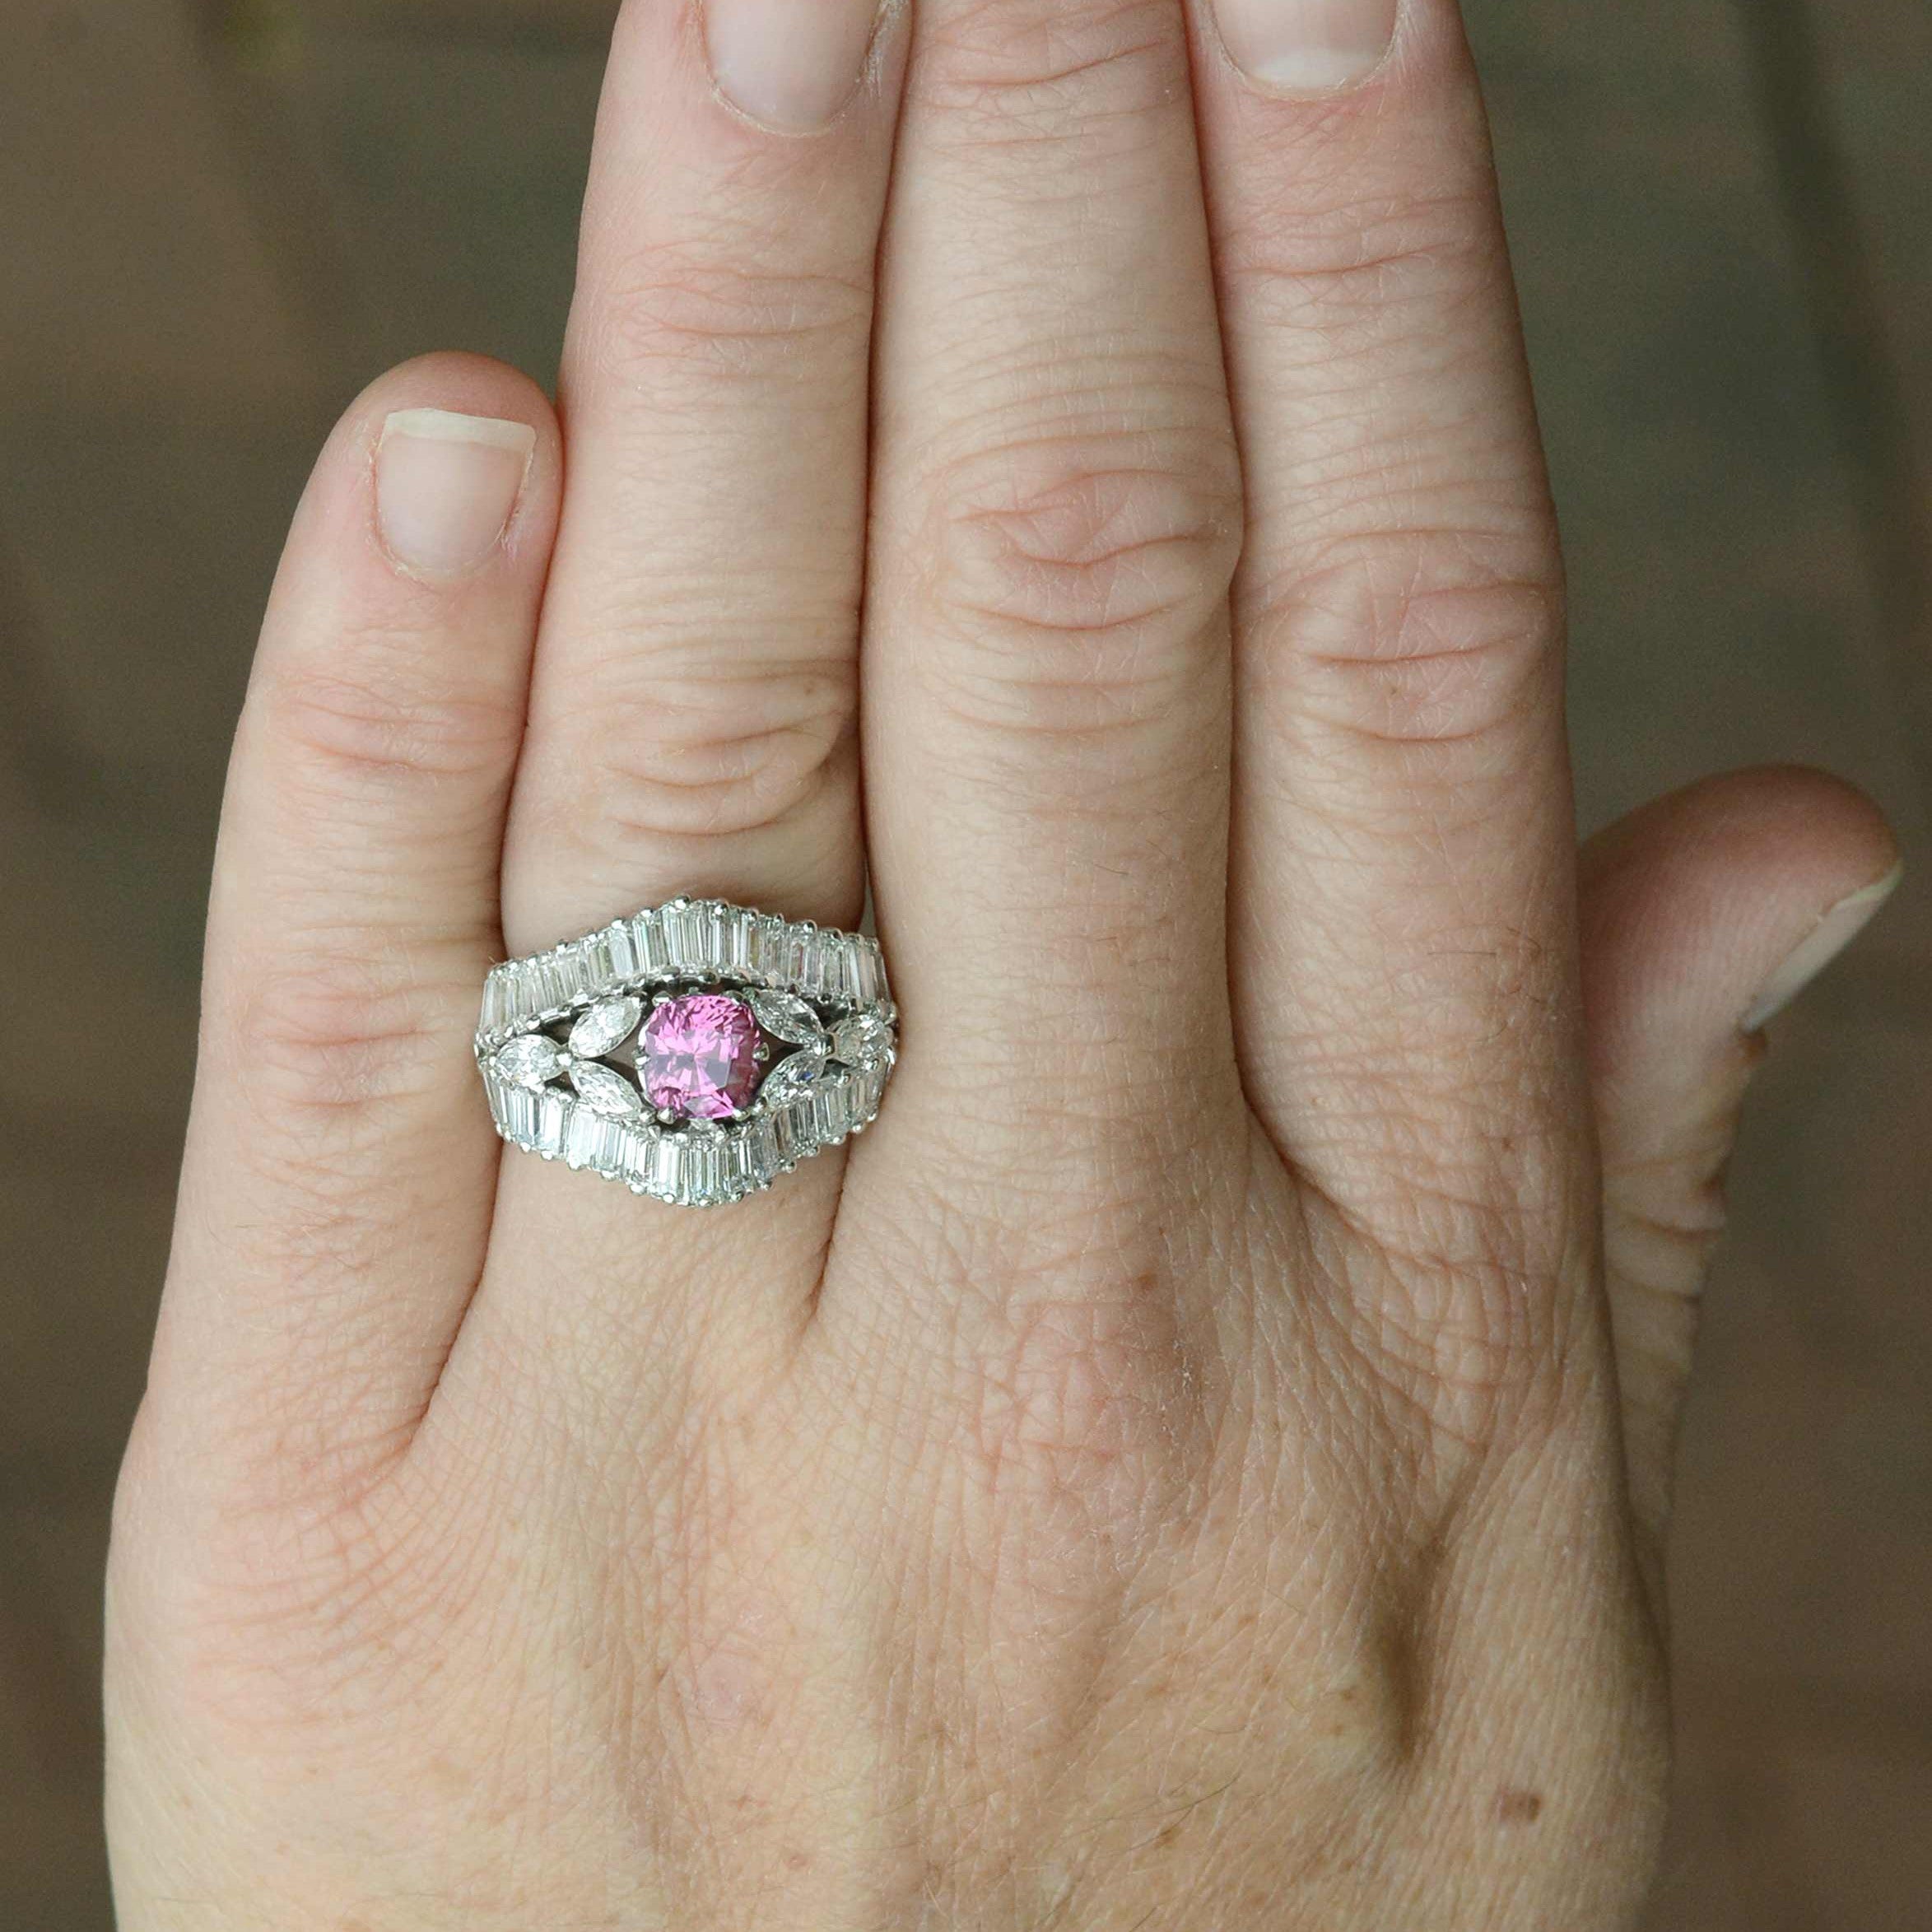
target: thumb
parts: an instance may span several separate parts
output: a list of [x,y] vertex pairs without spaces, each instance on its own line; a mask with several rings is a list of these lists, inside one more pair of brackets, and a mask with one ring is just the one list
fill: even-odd
[[1690,1366],[1699,1298],[1723,1218],[1723,1182],[1750,1075],[1766,1049],[1759,1030],[1849,944],[1882,905],[1901,878],[1897,847],[1878,809],[1854,788],[1818,771],[1768,767],[1711,778],[1645,806],[1587,843],[1581,857],[1582,933],[1588,1047],[1604,1170],[1606,1258],[1632,1498],[1641,1523],[1660,1539],[1668,1515],[1676,1420]]

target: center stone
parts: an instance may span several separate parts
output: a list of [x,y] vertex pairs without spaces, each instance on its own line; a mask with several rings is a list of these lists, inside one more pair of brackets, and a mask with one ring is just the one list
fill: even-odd
[[748,1106],[757,1088],[760,1070],[756,1054],[761,1036],[756,1018],[746,1002],[725,995],[694,995],[668,999],[654,1008],[644,1030],[638,1063],[644,1090],[652,1107],[681,1118],[729,1119]]

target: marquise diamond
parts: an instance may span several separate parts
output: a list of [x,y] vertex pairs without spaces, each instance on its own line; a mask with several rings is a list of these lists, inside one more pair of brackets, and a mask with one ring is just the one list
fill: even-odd
[[580,1096],[596,1113],[611,1118],[632,1118],[642,1114],[642,1100],[636,1088],[615,1070],[589,1060],[574,1060],[570,1068],[570,1079]]
[[570,1052],[581,1059],[600,1059],[623,1044],[639,1027],[643,1016],[643,1003],[636,998],[604,1000],[589,1008],[577,1022],[570,1036]]
[[544,1035],[533,1033],[519,1036],[498,1050],[492,1064],[499,1077],[517,1086],[534,1089],[542,1087],[561,1072],[563,1063],[562,1049]]
[[832,1058],[842,1064],[854,1068],[868,1066],[885,1057],[890,1048],[892,1036],[887,1020],[875,1013],[864,1012],[852,1016],[840,1022],[833,1034],[831,1051]]
[[823,1050],[826,1043],[826,1030],[809,1003],[791,994],[759,990],[747,996],[760,1024],[776,1039],[798,1046]]
[[760,1099],[767,1108],[780,1106],[804,1094],[823,1076],[826,1063],[824,1053],[806,1050],[789,1056],[773,1070],[761,1088]]

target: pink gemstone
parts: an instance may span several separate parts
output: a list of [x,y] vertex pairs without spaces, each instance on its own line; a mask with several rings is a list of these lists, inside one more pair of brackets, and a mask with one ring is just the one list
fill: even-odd
[[652,1107],[685,1118],[727,1119],[750,1104],[761,1072],[755,1055],[761,1036],[753,1013],[743,1001],[724,995],[696,995],[670,999],[654,1010],[644,1030],[639,1064],[644,1089]]

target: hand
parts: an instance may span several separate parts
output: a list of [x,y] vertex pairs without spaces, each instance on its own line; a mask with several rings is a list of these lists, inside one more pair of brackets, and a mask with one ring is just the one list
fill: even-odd
[[[1869,912],[1893,851],[1869,806],[1812,774],[1714,780],[1636,817],[1576,863],[1562,719],[1560,575],[1473,80],[1448,0],[1411,0],[1392,57],[1371,73],[1390,0],[919,0],[873,28],[867,0],[631,0],[617,30],[557,421],[537,388],[495,365],[440,356],[383,378],[331,440],[295,524],[240,735],[215,885],[203,1059],[165,1311],[120,1496],[110,1596],[109,1824],[124,1932],[980,1928],[985,1932],[1608,1928],[1631,1922],[1654,1854],[1665,1754],[1660,1569],[1673,1416],[1756,1019]],[[904,1017],[905,1057],[876,1133],[738,1208],[685,1214],[497,1148],[468,1051],[485,969],[683,890],[851,924],[869,878]]]

